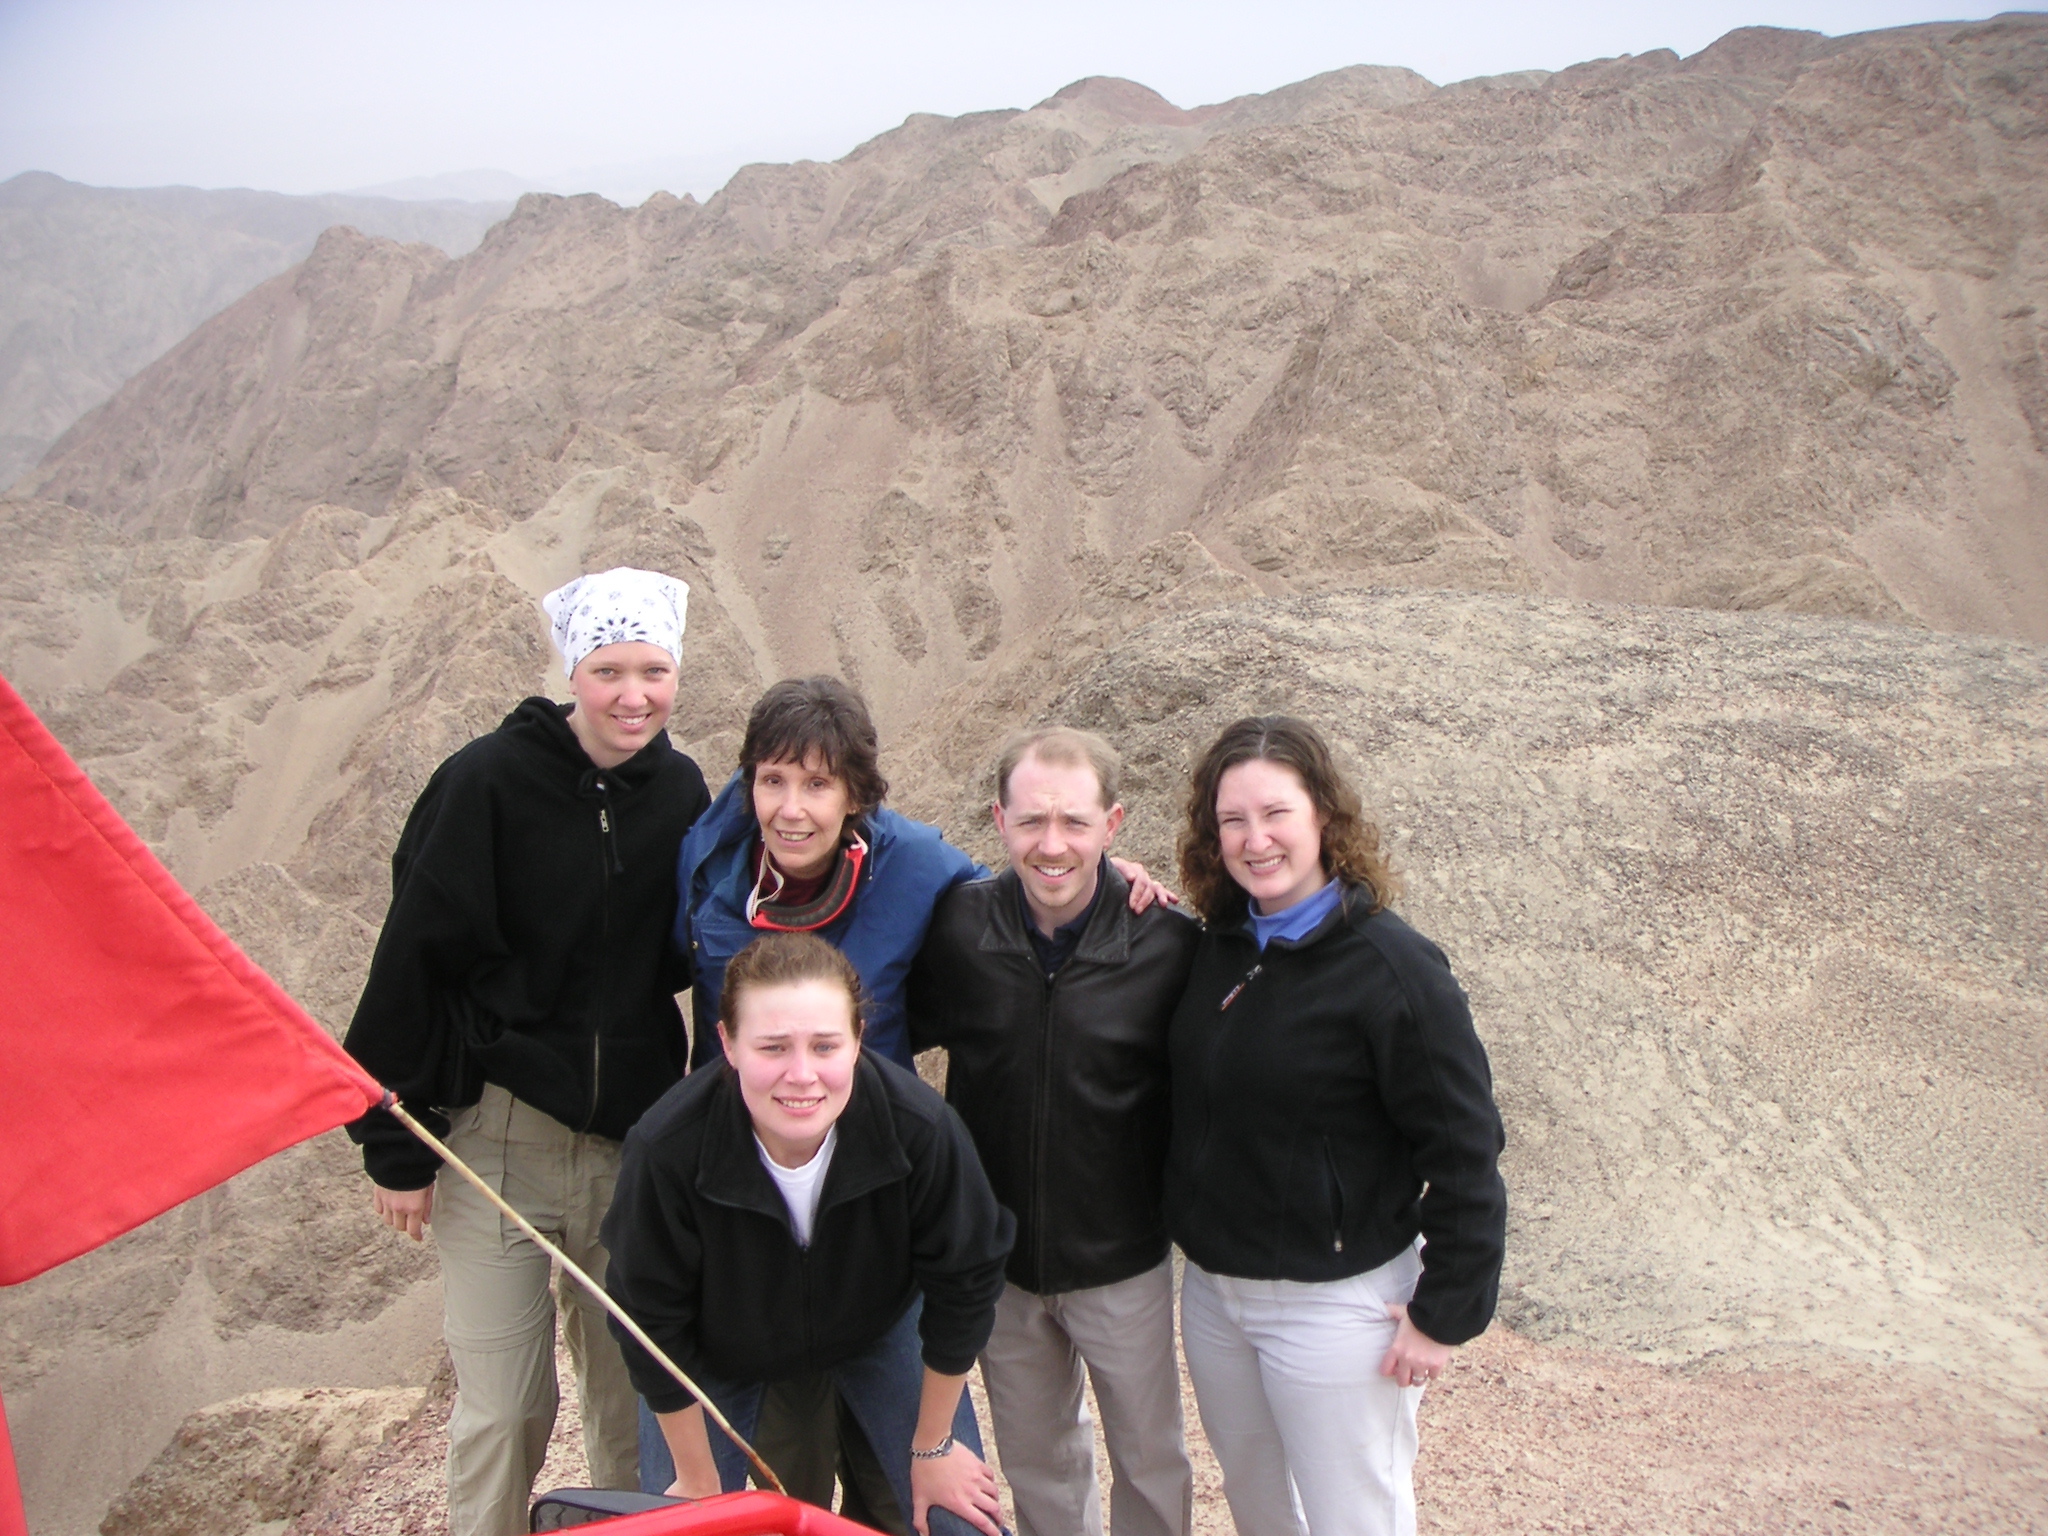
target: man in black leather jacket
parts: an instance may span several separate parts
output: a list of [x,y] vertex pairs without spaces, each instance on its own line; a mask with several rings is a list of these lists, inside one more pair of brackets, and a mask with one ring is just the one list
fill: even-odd
[[1193,1482],[1185,1450],[1175,1352],[1171,1261],[1161,1205],[1169,1132],[1167,1026],[1188,974],[1199,930],[1188,917],[1158,905],[1134,915],[1106,851],[1123,819],[1115,752],[1091,733],[1046,728],[1012,740],[998,769],[993,815],[1010,857],[1004,873],[954,887],[941,902],[909,980],[908,1013],[913,1047],[949,1049],[947,1097],[969,1129],[998,1199],[1019,1218],[994,1332],[981,1360],[1001,1467],[1014,1496],[1019,1536],[1101,1536],[1103,1525],[1083,1389],[1084,1369],[1099,1402],[1113,1471],[1110,1526],[1115,1536],[1188,1536]]

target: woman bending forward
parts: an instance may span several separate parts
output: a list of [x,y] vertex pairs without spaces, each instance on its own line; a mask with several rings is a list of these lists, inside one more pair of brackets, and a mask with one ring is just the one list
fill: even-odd
[[[843,953],[813,935],[781,932],[749,943],[726,966],[717,1022],[723,1057],[672,1088],[627,1137],[616,1197],[604,1226],[611,1293],[706,1392],[742,1435],[751,1435],[767,1384],[824,1372],[855,1425],[896,1509],[875,1513],[937,1536],[967,1536],[961,1522],[996,1536],[998,1496],[962,1386],[991,1329],[1015,1222],[995,1201],[965,1129],[937,1093],[911,1073],[862,1050],[859,978]],[[614,1323],[635,1386],[653,1410],[677,1470],[671,1492],[699,1497],[744,1487],[747,1463],[692,1398]]]

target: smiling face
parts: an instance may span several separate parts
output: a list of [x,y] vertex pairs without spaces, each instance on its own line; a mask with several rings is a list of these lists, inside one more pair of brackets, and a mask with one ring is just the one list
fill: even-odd
[[666,724],[675,703],[678,679],[675,659],[661,647],[642,641],[612,643],[592,650],[578,663],[569,680],[569,690],[576,703],[568,722],[587,755],[600,768],[617,767],[650,743]]
[[1231,766],[1219,778],[1215,805],[1222,861],[1230,877],[1247,892],[1259,914],[1271,914],[1284,910],[1318,891],[1329,879],[1320,859],[1324,821],[1302,780],[1292,768],[1267,759],[1254,759]]
[[784,759],[758,763],[753,770],[753,805],[765,848],[784,874],[797,879],[814,879],[829,870],[838,850],[843,826],[854,807],[846,781],[828,768],[822,754],[813,750],[800,762]]
[[808,1163],[849,1101],[859,1049],[852,1001],[844,984],[828,979],[749,986],[738,1002],[735,1023],[719,1025],[721,1042],[758,1136],[774,1162],[791,1169]]
[[1008,779],[1006,797],[992,807],[995,824],[1021,882],[1028,906],[1039,929],[1048,935],[1086,910],[1096,891],[1102,859],[1124,817],[1122,805],[1103,807],[1100,781],[1089,763],[1048,763],[1028,754],[1018,762]]

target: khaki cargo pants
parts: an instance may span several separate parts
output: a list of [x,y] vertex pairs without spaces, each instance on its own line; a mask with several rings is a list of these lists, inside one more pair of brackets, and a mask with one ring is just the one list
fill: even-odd
[[[451,1169],[444,1167],[436,1182],[432,1224],[444,1272],[445,1336],[458,1385],[450,1426],[449,1491],[451,1536],[518,1536],[527,1531],[529,1500],[553,1429],[558,1401],[554,1348],[557,1293],[577,1382],[593,1487],[638,1488],[637,1400],[600,1305],[564,1274],[552,1290],[550,1258]],[[517,1210],[601,1283],[608,1263],[598,1230],[612,1198],[622,1149],[614,1140],[576,1133],[495,1085],[488,1085],[478,1105],[455,1113],[446,1143]]]

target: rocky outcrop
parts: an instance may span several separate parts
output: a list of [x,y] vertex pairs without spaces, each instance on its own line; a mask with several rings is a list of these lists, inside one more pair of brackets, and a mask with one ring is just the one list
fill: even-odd
[[[1077,594],[1069,563],[1187,529],[1269,592],[1392,582],[1741,609],[1793,609],[2041,638],[2048,599],[2038,317],[2048,25],[2014,16],[1839,39],[1751,30],[1683,61],[1665,52],[1436,90],[1404,71],[1343,71],[1264,97],[1186,112],[1127,82],[1086,80],[1028,111],[912,119],[832,165],[751,166],[707,204],[528,197],[479,249],[454,262],[334,232],[308,262],[204,329],[76,430],[22,490],[159,534],[266,535],[322,500],[380,516],[423,488],[452,487],[517,519],[564,483],[563,445],[590,433],[642,467],[746,576],[766,614],[811,607],[820,580],[837,646],[777,656],[776,667],[845,664],[886,694],[945,686],[1024,623],[993,614],[1058,610]],[[904,609],[840,569],[882,503],[899,494],[930,510],[993,596],[961,606],[943,580]]]
[[402,1430],[427,1398],[423,1389],[372,1390],[285,1389],[261,1392],[210,1407],[188,1416],[168,1445],[115,1502],[98,1528],[102,1536],[232,1536],[261,1527],[277,1528],[308,1511],[328,1485]]

